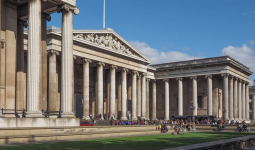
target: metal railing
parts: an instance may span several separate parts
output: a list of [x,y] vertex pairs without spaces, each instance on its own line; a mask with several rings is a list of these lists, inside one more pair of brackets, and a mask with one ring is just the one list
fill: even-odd
[[[26,116],[26,110],[25,109],[21,110],[13,109],[6,109],[2,108],[1,111],[2,115],[14,114],[16,118],[20,118],[19,114],[23,115],[22,116],[22,118],[25,118]],[[11,112],[12,111],[14,112]]]
[[62,111],[61,110],[57,111],[53,111],[43,110],[42,108],[42,115],[44,115],[46,119],[47,118],[50,116],[58,115],[57,116],[57,118],[61,118],[62,114]]

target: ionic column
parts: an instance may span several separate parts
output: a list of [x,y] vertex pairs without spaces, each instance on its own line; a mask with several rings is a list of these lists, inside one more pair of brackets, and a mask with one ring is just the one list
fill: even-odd
[[150,79],[147,78],[146,81],[146,118],[149,119],[149,85]]
[[142,95],[141,93],[142,97],[142,114],[141,118],[144,119],[145,119],[146,115],[146,73],[143,73],[142,76]]
[[246,100],[245,96],[246,96],[245,92],[246,90],[245,81],[243,81],[242,84],[242,117],[244,121],[246,118],[246,113],[245,109],[246,105]]
[[208,75],[206,76],[207,80],[207,115],[212,115],[212,75]]
[[137,102],[137,90],[136,85],[137,87],[137,81],[136,83],[137,79],[137,73],[138,73],[137,71],[133,71],[132,74],[132,120],[137,120],[137,108],[136,110],[137,104],[136,106]]
[[229,80],[230,78],[230,82],[228,83],[230,83],[229,88],[229,116],[230,120],[234,120],[233,111],[233,91],[234,93],[233,88],[233,76],[230,76]]
[[156,80],[152,80],[152,93],[153,91],[152,96],[152,120],[156,120]]
[[18,110],[22,110],[26,108],[26,106],[24,106],[25,96],[24,98],[25,94],[24,92],[25,90],[25,85],[24,80],[25,82],[24,67],[24,31],[24,27],[27,27],[27,22],[22,20],[18,20],[17,41],[17,66],[16,71],[17,69],[16,86],[16,109]]
[[228,116],[229,112],[228,112],[229,110],[229,105],[228,101],[229,103],[228,94],[228,74],[222,74],[223,80],[223,112],[224,118],[225,120],[229,120],[229,114]]
[[234,78],[234,99],[232,100],[234,100],[233,104],[234,110],[233,108],[234,114],[234,120],[238,120],[238,100],[237,102],[238,96],[237,97],[238,94],[238,89],[237,91],[238,87],[238,84],[237,83],[238,79],[236,78]]
[[255,95],[252,95],[252,99],[253,107],[252,108],[253,112],[252,110],[253,114],[252,116],[253,118],[252,119],[254,123],[255,119]]
[[40,97],[40,65],[41,57],[40,53],[41,47],[40,48],[41,38],[41,0],[31,0],[33,1],[29,1],[28,8],[29,13],[28,14],[28,24],[29,22],[28,28],[29,26],[28,33],[28,43],[27,74],[27,116],[32,117],[37,117],[42,116],[40,109],[39,111]]
[[165,116],[164,120],[169,120],[169,79],[164,79],[165,85]]
[[48,110],[51,111],[59,111],[60,109],[59,103],[58,100],[58,88],[57,84],[58,82],[56,76],[57,70],[57,66],[56,55],[60,55],[59,54],[57,51],[51,50],[49,52],[48,50],[49,62],[49,86],[48,93],[49,91],[48,98],[49,98],[48,103]]
[[75,7],[70,6],[66,4],[62,5],[57,8],[58,13],[62,11],[62,30],[61,59],[61,109],[63,113],[62,117],[73,117],[74,115],[72,108],[73,108],[73,102],[72,104],[73,96],[73,39],[73,13],[78,14],[79,10]]
[[122,108],[121,106],[122,111],[122,115],[121,120],[127,120],[127,71],[129,71],[125,68],[123,68],[122,71],[121,76],[122,74],[122,83],[121,88],[122,86],[122,92],[121,90],[122,94],[122,106],[121,104]]
[[115,84],[116,78],[116,71],[117,67],[113,65],[111,65],[110,68],[110,116],[113,116],[115,114],[116,117],[117,113],[116,115],[115,112],[115,91],[116,93],[115,89],[116,83]]
[[85,58],[84,60],[83,58],[83,118],[89,118],[89,80],[90,82],[89,73],[90,75],[89,70],[89,65],[92,61],[89,59]]
[[40,110],[42,109],[46,110],[47,108],[47,21],[50,21],[51,19],[51,18],[50,14],[42,13],[41,28],[41,65],[40,63],[41,68],[40,79],[41,83],[40,85],[41,91],[40,106]]
[[238,82],[239,82],[238,85],[238,114],[239,120],[242,120],[242,80],[239,79]]
[[141,75],[137,74],[137,116],[141,117]]
[[246,112],[246,120],[249,120],[249,82],[247,82],[246,85],[246,110],[245,108]]
[[101,119],[103,119],[103,101],[104,103],[103,98],[103,68],[105,65],[104,63],[100,62],[98,62],[97,65],[97,109],[98,107],[97,111],[98,117],[101,113]]
[[177,78],[178,82],[178,114],[179,116],[183,116],[183,87],[182,78]]
[[194,116],[198,115],[197,114],[197,77],[191,77],[192,81],[192,88],[193,86],[192,91],[192,98],[194,108],[193,115]]

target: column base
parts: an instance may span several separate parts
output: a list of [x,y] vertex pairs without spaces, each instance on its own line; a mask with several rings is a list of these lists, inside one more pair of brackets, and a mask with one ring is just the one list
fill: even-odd
[[159,120],[156,118],[152,118],[152,120]]
[[121,117],[120,121],[121,120],[127,120],[127,117]]
[[164,120],[168,121],[170,119],[168,118],[164,118]]
[[132,117],[132,120],[137,120],[137,117]]
[[235,120],[234,118],[231,118],[229,119],[230,121]]
[[26,118],[44,118],[44,117],[41,111],[31,111],[26,113]]
[[74,113],[72,112],[64,112],[61,114],[61,118],[75,118]]
[[141,117],[142,120],[146,119],[144,118],[146,117]]

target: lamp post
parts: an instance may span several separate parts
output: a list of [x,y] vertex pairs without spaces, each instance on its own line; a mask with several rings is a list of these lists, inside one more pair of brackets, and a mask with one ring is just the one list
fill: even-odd
[[194,101],[191,101],[191,107],[190,105],[189,110],[193,111],[192,112],[192,122],[194,122],[194,118],[193,113],[194,115],[194,111],[196,108],[196,106],[194,106]]

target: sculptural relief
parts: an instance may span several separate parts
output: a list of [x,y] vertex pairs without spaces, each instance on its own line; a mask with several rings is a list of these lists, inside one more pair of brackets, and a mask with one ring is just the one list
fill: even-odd
[[128,48],[128,46],[123,43],[116,37],[115,37],[111,34],[101,34],[91,33],[88,33],[84,34],[74,34],[74,37],[80,39],[96,44],[102,46],[110,48],[115,50],[120,51],[126,54],[137,56],[137,55]]

